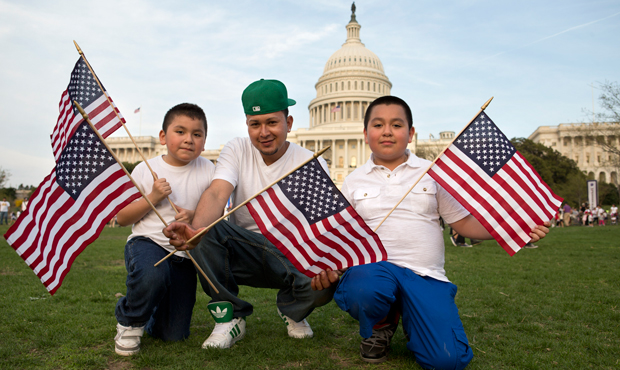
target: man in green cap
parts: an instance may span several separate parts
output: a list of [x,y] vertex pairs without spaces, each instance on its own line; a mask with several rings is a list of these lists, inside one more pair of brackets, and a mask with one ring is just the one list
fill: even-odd
[[[326,304],[332,299],[333,291],[312,291],[310,279],[298,271],[275,246],[264,237],[246,207],[242,207],[230,216],[230,221],[221,221],[204,235],[197,246],[185,244],[199,229],[209,225],[221,216],[229,197],[233,198],[233,206],[240,204],[280,178],[311,157],[313,153],[286,140],[293,123],[293,117],[288,114],[288,107],[295,104],[295,100],[289,99],[285,85],[281,81],[261,79],[252,83],[243,91],[242,100],[249,137],[232,139],[222,149],[211,185],[203,194],[197,207],[192,225],[173,222],[163,232],[178,250],[194,249],[192,255],[217,288],[217,294],[199,273],[203,289],[212,299],[208,307],[216,323],[214,330],[207,340],[203,343],[203,347],[228,348],[245,335],[245,317],[253,313],[252,305],[238,297],[239,285],[279,289],[277,296],[277,312],[286,324],[289,336],[296,338],[312,337],[313,333],[305,318],[317,307]],[[327,163],[319,157],[322,166],[328,171]]]

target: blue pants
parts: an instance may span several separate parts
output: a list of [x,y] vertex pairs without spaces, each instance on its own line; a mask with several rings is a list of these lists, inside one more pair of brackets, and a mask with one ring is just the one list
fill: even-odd
[[146,325],[145,331],[152,336],[167,341],[177,341],[188,337],[192,313],[196,298],[197,281],[195,268],[189,259],[176,256],[171,257],[155,268],[154,264],[166,256],[168,252],[156,243],[145,237],[135,237],[128,241],[125,247],[125,265],[128,273],[126,283],[128,293],[117,302],[115,313],[117,320],[121,325],[137,327]]
[[9,222],[8,217],[8,212],[0,212],[0,225],[2,225],[4,223],[8,225]]
[[360,335],[365,338],[372,336],[372,327],[387,316],[392,306],[397,305],[401,312],[403,327],[409,338],[407,348],[414,353],[417,362],[425,369],[464,369],[474,356],[470,347],[454,301],[457,289],[453,283],[442,282],[432,278],[419,276],[412,271],[384,261],[376,263],[352,267],[342,277],[335,294],[334,299],[340,308],[348,313],[360,323]]
[[238,297],[240,284],[253,287],[279,289],[277,296],[277,305],[282,313],[296,321],[300,321],[309,315],[315,308],[326,304],[332,299],[334,288],[321,291],[313,291],[310,284],[311,279],[299,272],[281,252],[266,238],[262,234],[250,231],[226,221],[221,221],[212,228],[201,240],[198,246],[191,253],[194,258],[220,292],[216,293],[200,274],[200,281],[205,292],[212,298],[212,302],[231,301],[234,308],[234,317],[246,317],[254,311],[252,305]]

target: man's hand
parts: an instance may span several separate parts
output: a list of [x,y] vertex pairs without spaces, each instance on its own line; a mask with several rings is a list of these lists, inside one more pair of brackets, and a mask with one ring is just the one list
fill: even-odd
[[311,286],[313,290],[321,290],[329,288],[332,285],[337,283],[339,279],[343,274],[346,269],[338,270],[334,270],[329,269],[322,271],[314,277],[312,278],[311,282]]
[[175,215],[175,220],[179,222],[183,222],[189,224],[191,224],[192,221],[194,216],[194,211],[186,209],[176,206],[178,211],[180,212]]
[[199,230],[195,230],[189,225],[185,223],[179,222],[172,222],[165,228],[163,230],[164,235],[169,238],[170,244],[174,246],[176,249],[181,251],[194,249],[198,245],[199,240],[194,241],[193,243],[189,244],[186,242],[189,240],[199,232]]
[[529,234],[532,239],[530,242],[532,243],[536,242],[545,237],[548,232],[549,232],[550,222],[548,221],[542,225],[538,225],[534,228],[530,234]]

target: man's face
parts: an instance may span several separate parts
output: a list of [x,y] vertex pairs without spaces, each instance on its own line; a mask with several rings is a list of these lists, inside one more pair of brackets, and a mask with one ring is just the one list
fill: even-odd
[[278,160],[285,152],[288,147],[287,138],[287,134],[291,129],[293,122],[293,116],[285,117],[282,111],[260,115],[246,115],[246,122],[248,129],[248,133],[252,143],[258,150],[261,154],[266,164],[269,165]]
[[406,157],[405,153],[408,143],[411,143],[415,131],[413,127],[409,129],[406,115],[402,106],[395,104],[388,105],[377,105],[372,109],[367,128],[364,131],[365,140],[369,145],[374,157],[375,164],[384,166],[392,170],[402,163],[406,162]]

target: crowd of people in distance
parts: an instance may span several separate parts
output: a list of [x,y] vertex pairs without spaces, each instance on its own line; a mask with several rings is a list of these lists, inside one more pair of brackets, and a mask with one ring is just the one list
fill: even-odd
[[595,207],[590,207],[588,203],[582,203],[580,208],[571,208],[569,204],[565,203],[559,210],[555,218],[551,222],[551,227],[562,227],[576,225],[591,227],[595,226],[616,225],[618,222],[618,208],[614,203],[608,210],[599,205]]

